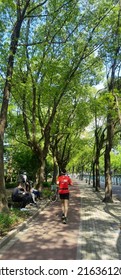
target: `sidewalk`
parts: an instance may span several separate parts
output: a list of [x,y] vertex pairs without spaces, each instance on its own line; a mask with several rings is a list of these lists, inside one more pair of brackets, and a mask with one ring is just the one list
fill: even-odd
[[113,203],[108,203],[106,204],[101,201],[104,197],[104,190],[102,190],[98,193],[94,191],[92,187],[87,185],[86,186],[81,183],[81,217],[79,235],[78,242],[77,259],[92,260],[121,260],[121,202],[117,199],[115,195],[113,195]]
[[120,229],[121,221],[121,202],[114,197],[113,196],[114,203],[108,204],[102,203],[102,199],[104,196],[104,191],[97,193],[93,191],[93,188],[84,182],[76,180],[70,194],[70,203],[68,220],[68,224],[62,224],[61,219],[61,212],[60,201],[52,203],[46,207],[43,211],[39,211],[38,215],[31,221],[25,229],[21,231],[0,250],[0,259],[3,260],[44,260],[116,260],[121,260],[121,233]]

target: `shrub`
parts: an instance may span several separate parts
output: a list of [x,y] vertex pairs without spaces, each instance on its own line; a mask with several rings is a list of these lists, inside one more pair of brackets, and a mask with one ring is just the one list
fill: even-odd
[[6,189],[16,188],[15,187],[17,186],[17,182],[7,182],[5,183]]
[[51,182],[43,182],[43,188],[47,187],[45,188],[51,188]]
[[42,192],[42,196],[46,198],[50,198],[51,194],[51,190],[49,189],[43,189]]

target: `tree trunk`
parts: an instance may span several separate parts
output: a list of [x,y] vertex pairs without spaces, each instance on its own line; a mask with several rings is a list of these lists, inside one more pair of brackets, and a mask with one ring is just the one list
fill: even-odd
[[84,174],[84,165],[82,165],[81,168],[80,180],[82,180],[83,182]]
[[106,145],[105,156],[105,196],[103,200],[103,202],[113,202],[112,197],[112,184],[111,179],[110,164],[110,150],[108,145]]
[[4,174],[4,167],[3,152],[3,141],[0,136],[0,212],[5,211],[7,212],[8,211],[7,196],[5,187]]
[[95,180],[95,162],[93,162],[92,170],[93,176],[93,187],[94,189],[96,185]]
[[[103,200],[103,202],[113,202],[112,197],[112,188],[111,173],[111,169],[110,154],[112,147],[113,140],[114,134],[114,126],[113,119],[111,113],[108,113],[107,120],[107,141],[105,151],[105,196]],[[111,109],[110,110],[111,112]]]
[[41,158],[40,168],[38,169],[36,181],[39,189],[41,190],[43,185],[43,183],[45,180],[45,160]]
[[54,163],[53,164],[53,173],[52,184],[56,183],[56,179],[58,172],[58,167],[57,162],[55,156],[53,159]]
[[112,188],[111,175],[111,171],[110,164],[111,166],[110,159],[110,154],[112,146],[114,134],[114,126],[112,117],[111,113],[108,113],[107,120],[107,141],[105,151],[105,196],[103,200],[103,202],[113,202],[112,197]]
[[96,158],[96,164],[95,162],[96,170],[96,186],[95,187],[96,191],[99,191],[100,187],[100,178],[99,165],[99,157],[97,153]]
[[91,170],[89,174],[89,179],[88,183],[90,186],[91,182]]

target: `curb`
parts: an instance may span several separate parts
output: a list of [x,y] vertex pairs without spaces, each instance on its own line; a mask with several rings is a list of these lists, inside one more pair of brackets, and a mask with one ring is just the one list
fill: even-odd
[[21,231],[27,227],[27,226],[39,213],[40,212],[46,208],[44,207],[47,207],[50,203],[50,201],[48,201],[43,205],[41,206],[43,207],[38,208],[34,214],[29,218],[25,221],[19,225],[18,224],[17,228],[8,233],[7,235],[0,240],[0,249],[4,247],[9,241],[17,235],[17,233]]

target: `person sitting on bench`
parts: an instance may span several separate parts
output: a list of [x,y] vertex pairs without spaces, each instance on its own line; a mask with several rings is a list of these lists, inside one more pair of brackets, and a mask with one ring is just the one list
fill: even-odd
[[23,187],[21,181],[18,181],[18,186],[15,188],[14,189],[12,193],[12,201],[15,202],[20,202],[20,204],[21,208],[25,208],[27,204],[33,203],[33,201],[31,193],[27,192]]

